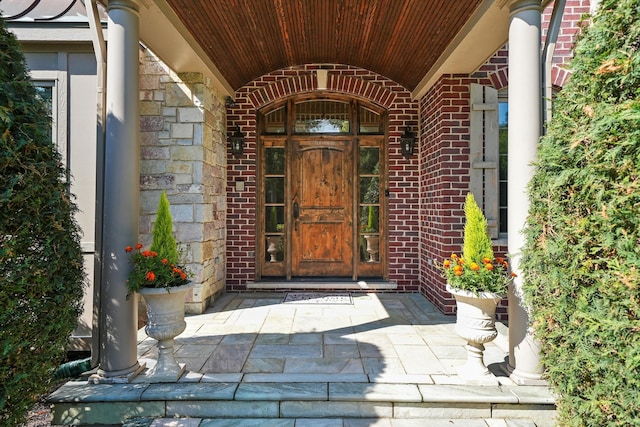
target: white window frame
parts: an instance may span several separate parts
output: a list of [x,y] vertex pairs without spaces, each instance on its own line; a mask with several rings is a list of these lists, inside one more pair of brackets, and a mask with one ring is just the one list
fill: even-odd
[[52,141],[58,150],[62,157],[62,161],[66,168],[69,169],[68,158],[68,148],[67,115],[66,75],[64,72],[35,70],[30,72],[30,76],[34,86],[52,87],[52,118]]

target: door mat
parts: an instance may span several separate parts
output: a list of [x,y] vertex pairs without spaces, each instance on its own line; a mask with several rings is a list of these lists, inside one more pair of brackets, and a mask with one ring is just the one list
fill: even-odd
[[353,304],[352,298],[350,293],[334,293],[312,292],[288,292],[283,301],[284,303],[301,304],[329,304],[336,305],[341,304],[348,305]]

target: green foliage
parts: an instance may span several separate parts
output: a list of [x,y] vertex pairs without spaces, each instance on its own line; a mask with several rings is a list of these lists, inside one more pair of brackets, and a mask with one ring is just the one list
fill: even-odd
[[153,229],[153,241],[150,249],[158,254],[159,258],[166,258],[169,262],[173,264],[177,263],[179,259],[177,245],[172,231],[173,225],[169,202],[163,190],[159,201],[156,219]]
[[500,294],[505,294],[508,285],[512,280],[512,275],[509,271],[508,264],[503,258],[494,258],[490,235],[488,234],[486,218],[477,204],[472,194],[468,193],[464,204],[465,218],[463,256],[462,258],[455,254],[443,261],[442,268],[443,274],[447,279],[448,284],[455,288],[472,292],[476,294],[480,292],[488,292]]
[[491,239],[487,229],[487,222],[482,211],[477,204],[473,195],[469,192],[466,197],[464,206],[465,218],[463,256],[467,261],[481,262],[483,258],[493,259],[493,252]]
[[536,170],[529,189],[531,203],[526,230],[526,245],[522,262],[525,297],[531,309],[536,335],[542,345],[541,352],[549,381],[559,396],[559,424],[565,426],[640,426],[640,247],[640,20],[640,0],[604,0],[590,27],[586,28],[576,47],[575,58],[571,65],[574,73],[554,104],[555,113],[546,135],[541,142]]
[[23,422],[27,411],[32,407],[38,395],[48,391],[54,370],[65,356],[65,346],[70,333],[76,326],[82,306],[84,272],[79,229],[73,218],[76,209],[64,180],[66,172],[49,135],[51,124],[47,106],[39,99],[28,77],[23,55],[14,36],[6,30],[5,22],[0,19],[0,282],[0,402],[0,425],[15,426]]
[[126,247],[125,251],[132,254],[133,267],[128,277],[127,286],[130,292],[136,292],[145,287],[152,288],[168,288],[187,284],[192,274],[179,264],[179,254],[177,246],[172,230],[172,216],[170,212],[170,205],[165,192],[163,191],[160,198],[155,223],[153,229],[153,240],[150,250],[142,250],[142,244],[138,243],[134,248],[130,246]]
[[270,231],[272,232],[277,230],[278,228],[277,215],[277,208],[273,205],[270,210],[269,219],[269,223],[268,230],[266,231]]
[[166,257],[160,256],[157,252],[150,250],[142,250],[142,244],[138,243],[135,248],[129,246],[124,249],[128,253],[132,253],[132,257],[133,267],[128,277],[127,284],[130,293],[136,292],[143,288],[166,288],[185,285],[190,281],[191,274],[183,267],[170,262]]

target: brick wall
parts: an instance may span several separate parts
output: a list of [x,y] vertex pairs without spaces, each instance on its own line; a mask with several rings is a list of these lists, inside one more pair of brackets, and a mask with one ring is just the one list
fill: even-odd
[[140,181],[140,241],[146,246],[150,245],[152,238],[151,234],[160,193],[166,191],[170,203],[174,226],[174,234],[180,246],[188,269],[194,273],[195,288],[187,298],[187,312],[201,313],[209,303],[211,298],[223,290],[225,279],[224,270],[226,213],[226,162],[224,121],[225,113],[224,103],[211,89],[202,75],[198,73],[175,74],[150,52],[143,50],[141,54],[140,85],[141,172]]
[[[463,208],[465,196],[469,190],[469,122],[470,102],[469,90],[471,82],[486,85],[499,89],[508,88],[508,48],[506,44],[471,75],[444,75],[420,101],[420,165],[419,183],[420,187],[420,262],[421,266],[420,291],[441,310],[446,313],[455,313],[455,300],[445,289],[445,281],[434,264],[453,253],[459,252],[463,242],[464,214]],[[565,67],[570,60],[579,24],[584,14],[589,12],[589,0],[568,0],[554,58],[553,84],[561,86],[569,75]],[[507,302],[505,298],[496,311],[499,319],[507,320]],[[552,10],[552,4],[543,13],[543,37],[546,33]],[[497,245],[493,247],[497,255],[506,255],[507,245]]]
[[[271,101],[295,94],[316,90],[315,70],[321,67],[328,71],[328,91],[346,93],[369,100],[387,108],[389,113],[389,135],[387,159],[389,174],[389,279],[398,283],[399,289],[405,291],[417,291],[419,286],[418,231],[418,156],[407,160],[400,155],[399,137],[409,125],[415,134],[418,123],[418,103],[410,99],[410,93],[396,83],[375,73],[355,67],[323,64],[299,66],[279,70],[256,79],[236,92],[235,106],[228,109],[227,133],[231,133],[238,125],[246,138],[245,153],[239,160],[227,152],[228,164],[227,267],[227,290],[245,290],[247,283],[255,280],[256,158],[256,111]],[[243,182],[244,190],[238,192],[236,184],[239,180]]]

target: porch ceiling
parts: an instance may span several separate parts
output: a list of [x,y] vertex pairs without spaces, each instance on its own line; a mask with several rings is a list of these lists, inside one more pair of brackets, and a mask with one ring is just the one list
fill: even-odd
[[[228,0],[156,0],[156,4],[164,2],[172,11],[193,40],[197,42],[208,63],[214,65],[220,78],[226,81],[231,89],[236,90],[257,77],[281,68],[308,63],[347,64],[371,70],[396,81],[411,91],[415,90],[432,71],[437,68],[453,42],[465,31],[479,10],[496,2],[484,0]],[[501,45],[494,41],[484,54],[484,59]]]

